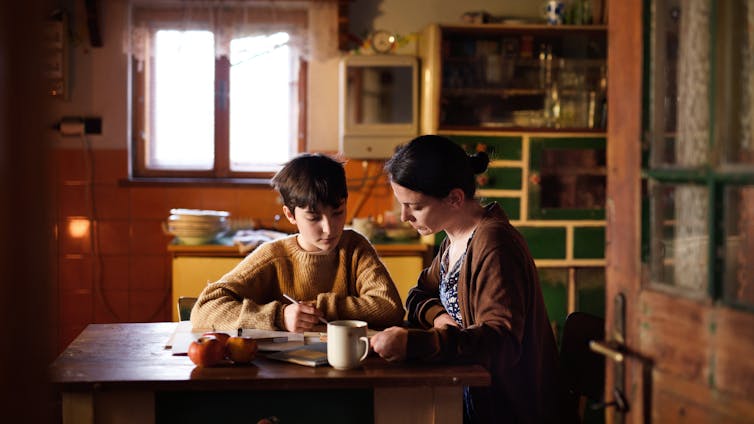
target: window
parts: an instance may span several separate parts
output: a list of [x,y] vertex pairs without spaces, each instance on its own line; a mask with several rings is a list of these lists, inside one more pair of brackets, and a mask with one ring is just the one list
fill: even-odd
[[750,254],[754,246],[754,99],[754,31],[754,2],[685,2],[677,0],[653,0],[652,5],[651,42],[648,46],[651,74],[647,85],[646,152],[644,171],[646,185],[645,234],[645,258],[648,263],[648,280],[652,287],[694,298],[710,299],[754,312],[754,269]]
[[[313,25],[310,8],[326,6],[327,2],[214,2],[210,1],[178,6],[173,3],[134,3],[131,10],[132,30],[130,51],[132,56],[132,177],[207,178],[211,179],[268,178],[291,157],[305,148],[307,58],[314,44],[307,28]],[[320,13],[315,16],[327,16],[325,26],[330,26],[329,15]]]

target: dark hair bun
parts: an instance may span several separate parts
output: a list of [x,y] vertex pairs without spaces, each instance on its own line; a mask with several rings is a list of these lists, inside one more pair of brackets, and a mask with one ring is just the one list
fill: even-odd
[[471,169],[474,174],[480,174],[487,170],[488,165],[490,161],[489,157],[486,152],[477,152],[469,157],[469,161]]

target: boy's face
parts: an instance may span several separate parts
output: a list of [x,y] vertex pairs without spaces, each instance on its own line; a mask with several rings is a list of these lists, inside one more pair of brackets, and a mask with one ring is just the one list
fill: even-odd
[[315,210],[308,208],[295,207],[293,212],[286,206],[283,207],[284,213],[288,220],[293,224],[297,226],[299,232],[298,241],[299,245],[306,251],[311,252],[325,252],[333,249],[338,243],[343,231],[346,217],[346,203],[344,199],[337,208],[321,205]]

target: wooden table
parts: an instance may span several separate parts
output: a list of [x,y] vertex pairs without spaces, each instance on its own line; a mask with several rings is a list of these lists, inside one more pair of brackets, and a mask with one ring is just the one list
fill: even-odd
[[489,386],[491,377],[483,367],[476,365],[434,365],[418,363],[390,363],[371,355],[360,369],[340,371],[327,366],[314,368],[270,360],[260,355],[250,366],[197,367],[185,356],[174,356],[165,346],[177,323],[135,323],[131,324],[90,324],[51,365],[51,379],[62,394],[63,423],[108,423],[209,422],[200,414],[222,413],[253,424],[260,418],[275,414],[285,424],[298,421],[285,416],[301,416],[303,410],[312,416],[310,422],[349,422],[347,406],[362,399],[361,404],[350,407],[354,414],[372,414],[375,423],[462,423],[462,390],[464,386]]

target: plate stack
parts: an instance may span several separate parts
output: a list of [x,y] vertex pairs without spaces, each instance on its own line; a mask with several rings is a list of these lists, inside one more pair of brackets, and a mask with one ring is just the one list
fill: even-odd
[[228,221],[229,212],[225,211],[189,209],[171,209],[171,214],[168,219],[167,228],[168,232],[178,238],[182,244],[191,245],[196,245],[208,243],[226,232],[229,228]]

